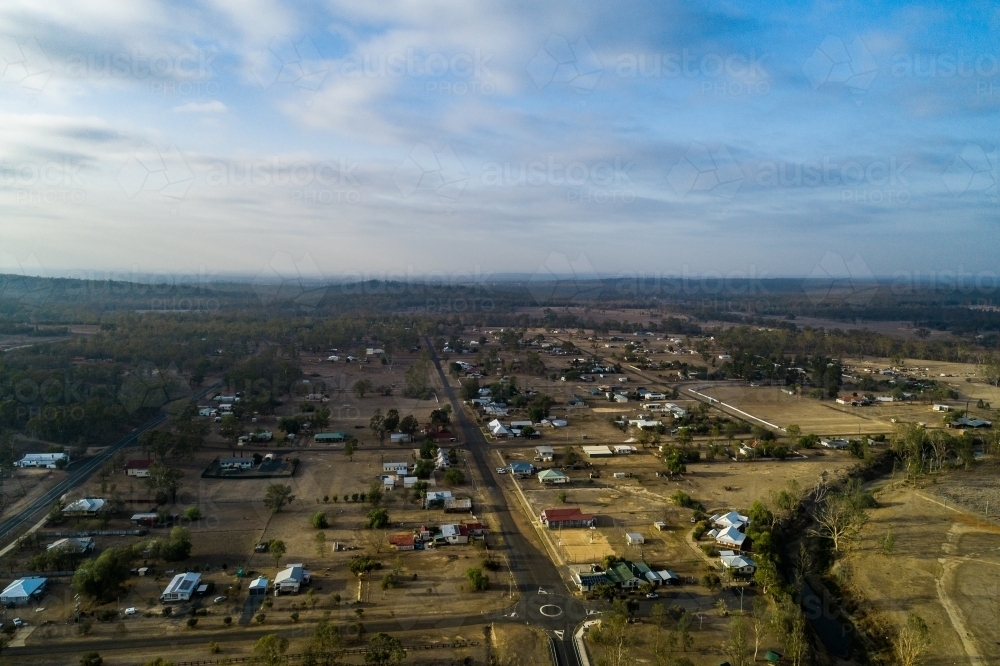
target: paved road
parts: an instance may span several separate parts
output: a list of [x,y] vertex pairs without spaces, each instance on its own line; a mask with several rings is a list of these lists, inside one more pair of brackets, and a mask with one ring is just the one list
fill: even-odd
[[[504,618],[509,621],[523,621],[551,631],[560,666],[574,666],[579,663],[572,645],[572,634],[577,625],[585,619],[588,606],[569,595],[556,567],[545,552],[539,551],[518,529],[498,483],[495,467],[488,458],[489,444],[480,429],[467,418],[447,379],[431,343],[428,339],[427,344],[441,380],[447,400],[452,404],[455,419],[482,477],[491,508],[498,517],[507,548],[511,568],[521,595],[521,600],[514,608],[508,609]],[[562,639],[554,631],[562,632]]]
[[[71,466],[68,476],[40,497],[16,514],[0,522],[0,540],[6,539],[21,525],[34,519],[42,512],[48,510],[52,503],[72,489],[85,481],[121,449],[136,444],[141,434],[161,424],[168,416],[162,413],[141,425],[94,457],[84,461],[77,467]],[[220,384],[215,382],[192,397],[197,400],[217,388]]]

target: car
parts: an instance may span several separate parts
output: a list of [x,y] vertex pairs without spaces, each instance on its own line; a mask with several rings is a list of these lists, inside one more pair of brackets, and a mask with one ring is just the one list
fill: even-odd
[[507,472],[506,468],[497,468],[496,472],[499,474],[506,474]]
[[659,597],[658,593],[653,592],[649,592],[644,596],[648,599],[658,599]]
[[13,620],[13,624],[15,628],[19,628],[24,626],[27,624],[20,618],[14,618]]
[[134,607],[129,607],[124,610],[124,615],[129,616],[136,615],[137,611],[138,610]]
[[225,596],[218,596],[214,599],[214,603],[218,604],[223,602],[226,601],[227,597]]

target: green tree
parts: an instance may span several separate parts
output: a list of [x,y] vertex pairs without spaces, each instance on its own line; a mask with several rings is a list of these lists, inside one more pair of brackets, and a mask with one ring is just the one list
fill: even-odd
[[466,575],[470,582],[473,591],[483,591],[488,589],[490,580],[488,576],[484,574],[481,568],[477,567],[467,569]]
[[79,661],[80,666],[102,666],[103,662],[103,658],[97,652],[91,651],[82,655]]
[[744,618],[739,616],[734,616],[729,624],[729,637],[723,647],[725,653],[731,666],[750,666],[749,632]]
[[91,599],[103,602],[112,601],[124,591],[124,583],[129,578],[131,565],[135,558],[135,554],[131,548],[108,548],[95,559],[90,559],[83,562],[76,571],[73,578],[73,586],[76,592]]
[[385,494],[383,489],[384,485],[380,480],[376,479],[370,483],[368,491],[366,495],[366,499],[372,506],[377,508],[382,503]]
[[193,506],[186,509],[183,514],[184,520],[190,522],[194,522],[200,520],[202,516],[200,509],[196,506]]
[[398,425],[399,431],[406,434],[412,438],[419,429],[419,422],[415,416],[412,415],[404,416]]
[[390,433],[395,431],[400,424],[400,416],[398,410],[393,407],[386,412],[383,423],[385,430]]
[[388,666],[402,663],[406,657],[406,653],[399,640],[383,632],[379,632],[371,637],[365,655],[365,663],[374,666]]
[[380,445],[384,444],[384,439],[386,431],[385,418],[382,413],[381,409],[376,409],[369,423],[369,428],[374,436],[378,439]]
[[236,442],[243,433],[243,426],[233,413],[223,416],[220,425],[220,436],[229,441],[231,446],[235,446]]
[[366,516],[366,527],[369,529],[382,529],[388,526],[389,522],[389,516],[387,510],[383,508],[377,508],[368,512]]
[[345,443],[344,450],[344,455],[349,457],[349,461],[353,462],[353,455],[357,449],[357,440],[353,438],[349,438]]
[[327,516],[325,511],[316,511],[310,518],[310,525],[315,529],[326,529],[329,525]]
[[302,663],[306,666],[333,666],[340,663],[343,652],[343,639],[339,628],[331,623],[324,617],[316,626],[310,643],[303,657]]
[[286,554],[286,547],[283,541],[279,539],[272,540],[268,548],[269,555],[275,560],[275,566],[278,566],[280,559]]
[[465,478],[463,473],[456,468],[451,468],[444,474],[444,481],[450,485],[461,485],[465,483]]
[[373,385],[371,381],[366,379],[361,379],[354,382],[353,389],[356,395],[360,398],[364,398],[366,393],[370,393],[373,389]]
[[258,639],[253,648],[251,663],[261,666],[280,666],[287,663],[286,653],[288,648],[289,642],[287,638],[280,637],[276,634],[268,634]]
[[290,485],[277,484],[276,483],[267,485],[264,500],[264,505],[274,513],[278,512],[285,506],[291,503],[295,498]]

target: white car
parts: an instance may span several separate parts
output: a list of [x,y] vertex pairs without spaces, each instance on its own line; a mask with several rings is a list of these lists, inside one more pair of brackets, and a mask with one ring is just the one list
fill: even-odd
[[225,596],[218,596],[214,599],[214,603],[218,604],[223,602],[226,601],[227,597]]
[[124,610],[124,615],[127,616],[131,616],[136,615],[137,611],[138,610],[134,607],[129,607]]
[[15,618],[14,617],[13,622],[14,627],[19,628],[24,626],[27,624],[20,618]]
[[496,471],[497,473],[502,475],[507,473],[507,469],[505,468],[497,468]]

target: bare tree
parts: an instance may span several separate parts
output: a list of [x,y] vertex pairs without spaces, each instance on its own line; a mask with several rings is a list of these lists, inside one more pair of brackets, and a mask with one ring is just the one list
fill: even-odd
[[387,530],[374,529],[370,530],[358,530],[355,534],[355,538],[368,550],[374,555],[378,555],[389,550],[390,545],[389,542],[389,534]]
[[762,596],[755,596],[752,601],[749,618],[753,636],[754,649],[753,656],[753,662],[757,660],[759,648],[766,636],[769,624],[769,604],[766,597]]
[[911,613],[908,617],[906,625],[900,630],[894,645],[894,651],[900,666],[916,666],[919,662],[921,656],[930,644],[929,629],[920,616]]
[[724,651],[731,666],[751,666],[750,656],[748,631],[746,621],[741,617],[737,616],[732,618],[729,625],[729,637],[724,646]]
[[839,555],[847,544],[857,533],[865,518],[864,512],[858,509],[843,495],[826,493],[825,488],[817,492],[818,502],[813,517],[819,527],[810,531],[812,534],[830,539],[833,544],[834,555]]

